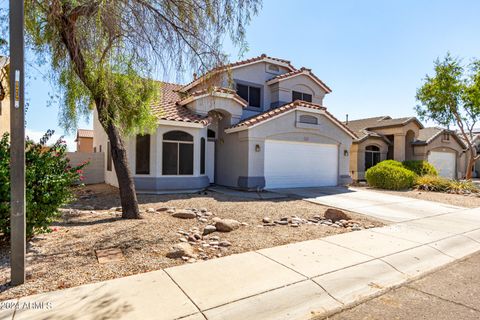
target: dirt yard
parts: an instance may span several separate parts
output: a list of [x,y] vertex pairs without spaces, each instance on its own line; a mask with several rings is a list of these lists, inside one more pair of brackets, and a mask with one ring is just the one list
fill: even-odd
[[[190,243],[198,257],[190,262],[213,258],[301,241],[319,238],[356,229],[383,225],[383,223],[357,214],[345,212],[353,219],[356,227],[340,227],[306,221],[315,216],[323,216],[327,207],[292,198],[272,200],[251,200],[229,196],[213,192],[189,195],[139,195],[139,202],[143,211],[141,220],[122,220],[114,208],[120,205],[116,189],[105,185],[94,185],[77,190],[78,200],[62,210],[63,216],[52,227],[52,233],[38,235],[29,244],[27,250],[28,279],[26,284],[13,288],[9,286],[9,255],[8,248],[4,246],[0,248],[0,300],[60,289],[164,268],[186,263],[185,259],[167,259],[166,254],[172,250],[172,246],[181,242]],[[212,224],[215,218],[234,219],[243,224],[238,229],[228,233],[215,232],[201,238],[188,240],[188,234],[201,233],[206,225]],[[192,219],[182,219],[173,217],[165,211],[156,212],[161,207],[175,207],[176,209],[201,208],[207,209],[211,216]],[[119,248],[124,257],[121,261],[99,264],[96,253],[98,249]],[[268,226],[262,223],[263,217],[270,217],[272,221],[289,218],[293,215],[304,221],[296,227],[272,223]],[[227,246],[217,245],[226,241]]]
[[396,191],[385,190],[373,188],[366,186],[359,185],[355,185],[354,188],[363,188],[375,191],[394,195],[414,198],[424,200],[437,202],[463,207],[469,208],[473,208],[480,207],[480,194],[460,195],[462,194],[452,194],[437,192],[432,192],[416,190]]

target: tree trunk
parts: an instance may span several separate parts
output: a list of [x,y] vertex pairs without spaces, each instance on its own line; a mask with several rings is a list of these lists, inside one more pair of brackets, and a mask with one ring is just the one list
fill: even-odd
[[466,171],[467,169],[466,175],[466,179],[468,180],[472,179],[472,175],[475,162],[476,161],[475,158],[471,157],[469,157],[468,165],[467,166]]
[[128,164],[127,154],[123,140],[118,129],[111,123],[104,128],[109,138],[111,154],[117,178],[120,192],[120,197],[122,209],[122,218],[129,219],[138,219],[140,216],[134,183]]

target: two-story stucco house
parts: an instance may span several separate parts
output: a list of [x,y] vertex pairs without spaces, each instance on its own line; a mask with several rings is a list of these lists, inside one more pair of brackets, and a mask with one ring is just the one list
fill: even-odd
[[5,132],[10,132],[10,104],[9,93],[7,89],[8,85],[7,68],[9,64],[9,57],[0,56],[0,79],[1,83],[0,90],[0,139]]
[[[263,55],[235,63],[210,71],[207,76],[215,75],[218,80],[214,87],[206,85],[203,76],[185,85],[161,83],[161,102],[151,109],[159,117],[156,133],[131,137],[126,140],[130,165],[138,191],[155,191],[201,190],[212,183],[242,189],[251,189],[314,186],[333,186],[350,182],[349,169],[349,151],[353,140],[357,137],[349,128],[335,118],[323,105],[324,97],[332,90],[309,69],[297,69],[289,61]],[[106,153],[106,182],[113,185],[117,184],[106,134],[94,113],[94,149]]]

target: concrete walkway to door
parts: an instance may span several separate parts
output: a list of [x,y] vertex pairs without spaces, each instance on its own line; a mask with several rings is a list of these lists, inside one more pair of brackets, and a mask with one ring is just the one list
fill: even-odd
[[465,208],[435,202],[403,197],[372,191],[354,188],[338,187],[321,187],[319,188],[306,188],[276,189],[271,191],[283,194],[299,196],[307,201],[350,211],[393,222],[402,222],[454,212]]

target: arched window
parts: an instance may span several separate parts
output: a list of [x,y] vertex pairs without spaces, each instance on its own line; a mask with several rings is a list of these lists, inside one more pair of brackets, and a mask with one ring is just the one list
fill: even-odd
[[371,167],[376,165],[380,160],[380,148],[376,146],[372,145],[370,145],[365,148],[365,170],[366,170]]
[[162,175],[193,175],[193,155],[194,151],[193,136],[183,131],[171,131],[163,134],[162,171]]
[[300,115],[299,120],[300,123],[313,124],[318,124],[318,118],[314,116],[308,115]]

